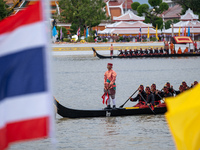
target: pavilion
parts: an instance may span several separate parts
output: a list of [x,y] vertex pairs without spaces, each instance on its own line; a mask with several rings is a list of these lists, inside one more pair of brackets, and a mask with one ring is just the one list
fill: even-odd
[[[155,37],[156,33],[156,31],[152,25],[151,24],[147,24],[143,22],[145,19],[144,17],[140,17],[136,15],[130,10],[129,9],[126,13],[118,17],[113,17],[113,21],[115,21],[115,23],[109,24],[106,25],[104,30],[98,32],[99,35],[115,35],[113,34],[120,36],[128,36],[138,38],[140,33],[143,38],[146,38],[148,34],[148,29],[150,37]],[[159,29],[158,31],[157,31],[159,35],[161,33]],[[141,34],[140,32],[141,29]]]
[[198,15],[195,15],[191,9],[188,9],[184,15],[181,15],[180,21],[181,19],[181,21],[175,24],[172,24],[172,28],[168,29],[162,32],[166,35],[167,40],[168,39],[170,39],[170,37],[174,36],[178,36],[180,32],[180,35],[184,35],[184,31],[186,30],[186,35],[188,35],[188,30],[189,32],[189,36],[192,37],[193,40],[200,40],[200,21],[198,21],[199,17]]

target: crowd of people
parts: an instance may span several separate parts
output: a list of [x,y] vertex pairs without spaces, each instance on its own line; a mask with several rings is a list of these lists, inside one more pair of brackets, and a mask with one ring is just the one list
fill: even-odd
[[136,56],[151,55],[156,55],[165,54],[169,54],[169,51],[167,50],[165,50],[161,47],[159,50],[158,48],[154,49],[153,48],[147,49],[147,47],[144,51],[141,47],[138,51],[138,49],[131,50],[133,49],[127,50],[126,48],[123,52],[123,50],[119,50],[119,55],[117,56],[125,56],[123,57]]
[[145,90],[143,85],[141,85],[139,86],[138,91],[139,91],[136,97],[132,98],[133,97],[128,98],[130,99],[130,101],[134,102],[138,101],[138,103],[132,107],[147,108],[150,106],[162,107],[166,107],[165,102],[164,103],[160,103],[162,102],[160,101],[165,99],[163,98],[175,96],[187,90],[192,88],[198,84],[198,82],[196,81],[189,86],[187,84],[184,80],[179,87],[179,90],[177,90],[173,89],[173,87],[168,81],[161,90],[159,90],[156,88],[156,84],[154,83],[149,87],[150,86],[146,86]]
[[180,46],[177,52],[174,49],[174,45],[171,41],[170,45],[167,41],[166,43],[165,41],[164,48],[161,47],[160,49],[156,48],[155,49],[151,48],[147,49],[147,48],[143,50],[141,47],[138,51],[138,49],[131,50],[133,49],[127,50],[126,48],[123,52],[123,50],[119,50],[119,52],[118,56],[128,57],[132,56],[136,56],[151,55],[155,55],[172,54],[183,54],[191,52],[196,52],[200,52],[200,48],[199,51],[196,46],[194,51],[191,48],[190,51],[188,47],[186,47],[183,51]]

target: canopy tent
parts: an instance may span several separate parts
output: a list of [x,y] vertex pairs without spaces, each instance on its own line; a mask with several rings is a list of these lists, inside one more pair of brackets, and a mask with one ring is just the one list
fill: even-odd
[[173,42],[175,44],[180,44],[193,43],[193,42],[191,38],[187,36],[177,36],[172,38],[174,39]]
[[178,47],[181,47],[181,49],[185,49],[187,46],[189,48],[189,52],[193,52],[193,46],[190,50],[190,43],[193,43],[193,39],[192,41],[191,37],[185,36],[174,36],[172,39],[172,43],[174,44],[174,48],[176,52],[178,49]]

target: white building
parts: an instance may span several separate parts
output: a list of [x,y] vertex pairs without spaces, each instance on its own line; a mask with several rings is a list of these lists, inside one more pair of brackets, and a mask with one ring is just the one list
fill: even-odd
[[[150,36],[154,36],[156,35],[156,31],[153,27],[152,24],[147,24],[143,22],[145,19],[144,17],[140,17],[134,14],[132,11],[128,10],[126,13],[118,17],[113,17],[113,20],[116,22],[112,24],[107,24],[105,30],[100,31],[97,33],[101,35],[106,34],[112,35],[115,34],[121,36],[131,36],[137,38],[138,38],[139,34],[139,32],[141,35],[144,39],[145,38],[147,37],[148,31],[149,29],[149,32]],[[158,31],[158,34],[160,34],[160,31]],[[141,34],[140,31],[140,30],[141,28]]]
[[186,35],[188,35],[188,29],[190,33],[190,37],[191,36],[193,40],[200,40],[200,21],[198,21],[199,17],[198,15],[195,15],[191,9],[188,9],[184,15],[181,15],[180,21],[181,19],[181,21],[175,24],[173,24],[173,27],[164,31],[164,32],[167,36],[169,39],[174,33],[174,36],[177,36],[179,33],[180,30],[180,35],[184,35],[184,31],[186,30]]
[[172,7],[176,5],[172,0],[163,0],[163,2],[167,3],[169,6],[170,7]]

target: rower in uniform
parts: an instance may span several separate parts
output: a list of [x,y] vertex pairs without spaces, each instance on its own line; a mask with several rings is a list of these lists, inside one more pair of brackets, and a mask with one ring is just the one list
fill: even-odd
[[164,53],[162,46],[160,49],[160,52],[158,53],[163,54],[163,51]]
[[134,50],[136,57],[138,54],[138,50],[136,49]]
[[153,55],[153,50],[154,49],[150,48],[149,53],[151,55]]
[[146,48],[144,52],[145,55],[148,55],[148,49]]
[[141,47],[140,49],[140,55],[142,56],[143,55],[143,51]]
[[174,90],[174,93],[177,95],[185,91],[182,84],[181,86],[180,84],[179,89],[178,91]]
[[154,100],[154,105],[157,105],[161,103],[161,101],[160,101],[162,97],[157,93],[156,95],[157,88],[156,90],[156,85],[154,82],[151,86],[151,91],[153,95],[154,93],[155,102]]
[[130,101],[135,102],[139,100],[139,102],[133,107],[139,107],[143,105],[145,105],[145,100],[144,102],[143,98],[146,99],[146,92],[144,90],[144,86],[142,85],[140,85],[138,89],[139,90],[138,94],[135,98],[131,98],[130,96]]
[[131,48],[129,51],[129,55],[132,56],[133,54],[133,52]]
[[157,47],[154,51],[154,54],[157,55],[158,55],[158,49]]

